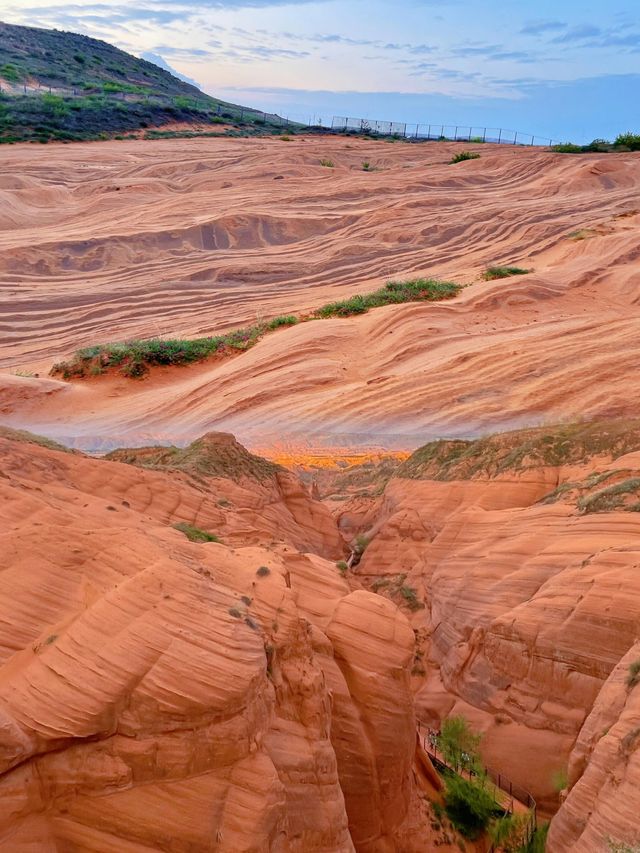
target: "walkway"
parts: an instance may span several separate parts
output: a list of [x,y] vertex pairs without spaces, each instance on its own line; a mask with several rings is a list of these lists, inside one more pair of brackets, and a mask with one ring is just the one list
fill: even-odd
[[438,749],[437,744],[437,733],[418,723],[418,732],[425,751],[438,771],[446,770],[455,773],[465,779],[480,781],[483,787],[487,788],[493,796],[496,802],[506,813],[518,815],[529,815],[523,831],[523,843],[529,843],[535,831],[537,818],[536,812],[537,808],[535,800],[531,794],[523,788],[513,783],[502,774],[495,771],[490,768],[485,768],[485,776],[481,777],[465,768],[452,766]]

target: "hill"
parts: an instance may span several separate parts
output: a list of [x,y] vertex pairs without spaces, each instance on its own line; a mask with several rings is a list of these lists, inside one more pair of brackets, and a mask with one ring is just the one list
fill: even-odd
[[201,125],[234,123],[242,127],[254,126],[257,118],[259,128],[269,119],[263,113],[213,98],[149,61],[135,57],[105,42],[75,33],[11,25],[0,22],[0,142],[95,139],[114,134],[156,127],[176,122]]

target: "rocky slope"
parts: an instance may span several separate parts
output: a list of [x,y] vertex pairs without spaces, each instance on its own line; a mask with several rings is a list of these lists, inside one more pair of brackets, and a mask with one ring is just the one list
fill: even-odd
[[606,842],[612,849],[637,850],[640,845],[640,829],[637,824],[640,811],[640,679],[640,643],[636,642],[612,671],[582,729],[572,753],[569,768],[569,794],[550,828],[549,851],[584,853],[603,848]]
[[635,512],[640,496],[640,423],[628,421],[522,431],[471,442],[436,442],[417,452],[399,468],[376,505],[348,502],[341,509],[340,521],[371,538],[356,573],[361,582],[404,607],[420,639],[413,670],[419,716],[433,726],[450,713],[462,713],[485,733],[483,748],[486,761],[534,793],[544,810],[557,808],[554,777],[566,770],[570,749],[609,677],[638,636],[640,621],[640,516]]
[[[229,436],[206,436],[186,451],[148,451],[119,454],[130,463],[92,459],[7,430],[0,437],[0,498],[4,523],[0,538],[0,728],[3,737],[0,752],[0,850],[171,851],[419,851],[434,837],[422,796],[435,788],[418,750],[409,676],[415,637],[407,620],[393,603],[364,590],[352,592],[333,562],[340,540],[325,508],[308,497],[292,476],[246,452]],[[194,543],[172,525],[181,521],[217,533],[221,542]]]

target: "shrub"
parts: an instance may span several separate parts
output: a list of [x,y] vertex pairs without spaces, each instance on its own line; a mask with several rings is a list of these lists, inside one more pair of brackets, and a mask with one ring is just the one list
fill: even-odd
[[550,824],[547,822],[537,827],[531,840],[524,848],[521,848],[521,853],[545,853],[546,847],[546,841]]
[[344,576],[348,569],[348,566],[346,562],[342,560],[336,563],[336,566]]
[[389,282],[381,289],[368,294],[356,295],[345,300],[330,303],[316,310],[315,316],[323,318],[335,316],[347,316],[364,313],[371,308],[384,305],[415,301],[444,299],[452,297],[459,292],[460,286],[455,284],[427,279],[418,279],[404,282]]
[[228,610],[229,615],[230,615],[234,618],[238,619],[242,618],[242,614],[241,612],[238,608],[232,607]]
[[630,664],[629,668],[629,672],[626,681],[627,687],[632,688],[638,684],[640,684],[640,658]]
[[625,147],[632,151],[640,151],[640,134],[633,133],[629,131],[628,132],[620,134],[615,138],[614,145],[617,147]]
[[489,830],[491,840],[495,849],[499,849],[503,853],[520,853],[522,847],[521,843],[523,838],[527,816],[525,815],[506,814],[493,823]]
[[270,575],[270,569],[266,566],[261,566],[256,570],[256,575],[260,577],[264,577]]
[[477,782],[467,780],[454,774],[447,774],[445,781],[445,806],[447,815],[455,828],[465,837],[472,840],[478,838],[488,827],[498,808],[492,795]]
[[568,778],[566,769],[562,768],[552,773],[552,784],[555,791],[558,793],[560,793],[568,788]]
[[423,608],[424,606],[418,599],[416,590],[411,587],[402,585],[400,588],[400,594],[406,602],[409,608],[413,611]]
[[362,170],[367,172],[376,170],[371,165],[369,161],[363,161],[362,166]]
[[482,278],[487,281],[491,280],[504,278],[517,275],[521,275],[529,273],[529,269],[520,268],[515,266],[489,266],[482,275]]
[[332,160],[328,159],[321,159],[320,161],[320,165],[324,167],[331,168],[333,168],[335,164]]
[[465,151],[461,151],[453,156],[449,163],[450,164],[454,164],[465,161],[472,160],[480,158],[480,154],[475,152]]
[[572,143],[567,142],[565,143],[558,144],[551,146],[551,150],[555,153],[583,153],[585,149],[583,146]]
[[482,736],[472,731],[466,719],[461,716],[452,716],[443,721],[437,744],[447,763],[455,768],[464,767],[468,769],[479,769],[481,765],[479,754],[479,747]]
[[220,542],[218,537],[203,530],[184,522],[180,522],[173,525],[173,527],[183,533],[191,542]]
[[293,315],[282,315],[274,318],[266,324],[269,330],[275,330],[279,328],[287,326],[294,325],[298,323],[298,318]]
[[355,540],[353,548],[354,552],[359,555],[363,554],[366,549],[368,545],[370,540],[366,536],[362,535],[358,535]]

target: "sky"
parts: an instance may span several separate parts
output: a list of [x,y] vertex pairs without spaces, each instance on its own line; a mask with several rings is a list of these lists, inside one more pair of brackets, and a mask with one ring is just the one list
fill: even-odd
[[502,127],[557,140],[589,141],[595,138],[611,138],[629,129],[640,132],[640,2],[633,0],[371,0],[109,0],[63,3],[58,0],[0,0],[0,18],[6,22],[80,32],[112,43],[125,50],[164,63],[200,85],[209,94],[297,119],[316,117],[349,116],[414,123]]

